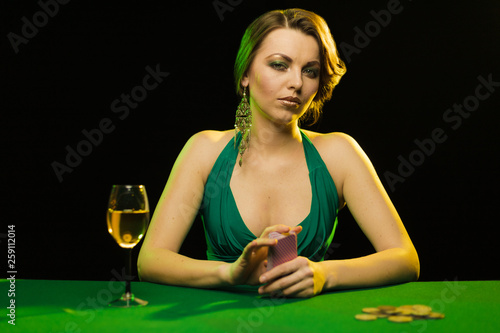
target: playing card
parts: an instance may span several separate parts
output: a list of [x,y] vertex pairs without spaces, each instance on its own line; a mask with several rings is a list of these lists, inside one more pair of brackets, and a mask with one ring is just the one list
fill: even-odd
[[267,271],[283,263],[291,260],[297,257],[297,235],[293,232],[286,234],[281,234],[277,232],[272,232],[269,234],[269,238],[278,240],[277,245],[269,247],[268,258]]

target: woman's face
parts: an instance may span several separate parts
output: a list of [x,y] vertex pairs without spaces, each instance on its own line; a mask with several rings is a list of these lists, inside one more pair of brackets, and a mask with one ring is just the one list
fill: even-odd
[[248,86],[250,104],[253,114],[257,113],[278,124],[287,125],[297,120],[307,111],[317,92],[319,86],[320,64],[319,47],[315,38],[294,29],[280,28],[268,34],[257,51],[254,59],[242,81],[244,87]]

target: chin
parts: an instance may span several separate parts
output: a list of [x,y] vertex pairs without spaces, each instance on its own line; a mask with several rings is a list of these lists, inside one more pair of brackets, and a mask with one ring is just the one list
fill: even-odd
[[265,117],[277,125],[284,126],[288,126],[298,121],[298,120],[304,113],[303,109],[292,109],[279,107],[269,112],[264,112]]
[[283,118],[276,119],[275,118],[274,123],[281,126],[288,126],[293,124],[299,119],[296,117],[286,117],[288,118],[283,117]]
[[298,121],[298,119],[305,113],[303,112],[297,112],[300,110],[296,110],[292,111],[286,110],[286,111],[281,113],[276,119],[275,117],[275,122],[284,125],[288,125],[293,124],[293,123]]

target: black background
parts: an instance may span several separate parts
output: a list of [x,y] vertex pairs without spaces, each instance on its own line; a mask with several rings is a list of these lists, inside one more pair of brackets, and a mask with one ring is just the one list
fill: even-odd
[[[371,31],[365,46],[360,44],[358,31],[377,27],[373,12],[385,11],[392,1],[220,1],[231,8],[218,14],[212,1],[139,2],[131,1],[118,5],[74,0],[58,6],[58,12],[44,22],[40,4],[34,1],[3,3],[1,11],[2,153],[2,224],[0,233],[4,254],[8,225],[15,225],[17,278],[109,280],[123,267],[124,254],[106,231],[105,211],[111,184],[146,184],[152,211],[156,205],[177,154],[190,136],[203,129],[225,130],[233,127],[235,109],[239,101],[234,92],[232,69],[240,39],[247,25],[265,11],[278,8],[300,7],[317,12],[326,19],[348,66],[347,73],[325,107],[322,120],[311,129],[322,132],[342,131],[354,137],[370,157],[400,214],[420,255],[422,280],[469,279],[498,279],[499,252],[497,244],[499,186],[498,131],[500,87],[479,103],[478,108],[459,124],[443,120],[443,116],[448,109],[475,95],[479,75],[500,83],[500,4],[496,1],[401,1],[389,23]],[[346,209],[340,213],[339,225],[328,259],[342,259],[368,254],[373,250]],[[114,127],[74,168],[59,180],[52,166],[54,162],[65,163],[67,145],[75,149],[85,137],[81,131],[96,129],[104,118],[109,118]],[[112,102],[142,83],[148,65],[170,75],[123,119],[111,109]],[[413,141],[431,139],[431,132],[438,128],[444,131],[447,138],[400,182],[390,185],[385,176],[388,172],[397,174],[401,158],[407,159],[419,149]],[[203,259],[205,248],[202,225],[198,219],[181,251],[188,255]],[[17,54],[8,36],[22,36],[23,16],[32,23],[34,15],[42,22],[36,34],[19,45]],[[358,47],[357,53],[346,54],[346,46]]]

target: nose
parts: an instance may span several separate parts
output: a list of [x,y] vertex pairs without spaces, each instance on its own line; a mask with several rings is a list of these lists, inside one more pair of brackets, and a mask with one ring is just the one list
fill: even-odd
[[302,71],[301,69],[294,69],[289,71],[289,75],[290,75],[288,84],[288,88],[291,89],[298,91],[301,89],[303,84]]

